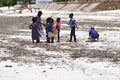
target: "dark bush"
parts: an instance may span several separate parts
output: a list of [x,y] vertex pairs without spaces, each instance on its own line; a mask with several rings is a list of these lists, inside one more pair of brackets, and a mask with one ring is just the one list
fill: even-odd
[[0,7],[10,5],[14,5],[18,2],[16,1],[21,1],[19,0],[0,0]]

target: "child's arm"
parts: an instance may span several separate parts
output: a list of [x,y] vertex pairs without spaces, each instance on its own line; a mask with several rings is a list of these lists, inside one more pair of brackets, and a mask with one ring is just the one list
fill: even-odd
[[29,29],[32,29],[32,24],[30,24],[29,27]]
[[46,26],[46,24],[44,23],[40,23],[44,26]]
[[45,23],[41,23],[44,27],[45,29],[47,25]]
[[76,21],[74,21],[75,26],[78,30],[79,29],[76,23]]

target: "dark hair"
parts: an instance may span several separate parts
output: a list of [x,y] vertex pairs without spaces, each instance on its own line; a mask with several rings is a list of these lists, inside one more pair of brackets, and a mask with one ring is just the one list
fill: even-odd
[[51,16],[50,18],[51,20],[54,25],[54,20]]
[[46,20],[46,22],[49,22],[50,17],[49,16]]
[[68,14],[71,16],[73,16],[73,13]]
[[52,17],[48,17],[46,20],[47,23],[50,19],[51,20],[53,24],[54,21]]
[[32,17],[33,24],[34,23],[36,22],[36,18],[34,17]]
[[41,16],[42,15],[42,11],[38,11],[38,16]]
[[91,27],[91,29],[94,29],[94,27]]
[[62,19],[59,18],[57,18],[56,21],[58,22]]

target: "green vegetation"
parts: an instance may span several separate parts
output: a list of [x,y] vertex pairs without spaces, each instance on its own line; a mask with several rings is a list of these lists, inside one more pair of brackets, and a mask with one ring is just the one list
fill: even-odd
[[0,0],[0,8],[2,6],[6,6],[18,4],[16,3],[20,1],[21,2],[26,2],[24,3],[29,2],[30,4],[31,0]]
[[18,0],[1,0],[0,3],[0,8],[2,6],[13,5],[17,3],[17,1],[20,1]]

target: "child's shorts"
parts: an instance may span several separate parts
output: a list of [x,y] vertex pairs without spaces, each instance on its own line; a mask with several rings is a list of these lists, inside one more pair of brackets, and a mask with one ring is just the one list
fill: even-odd
[[48,38],[52,38],[52,32],[48,32]]

